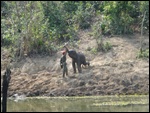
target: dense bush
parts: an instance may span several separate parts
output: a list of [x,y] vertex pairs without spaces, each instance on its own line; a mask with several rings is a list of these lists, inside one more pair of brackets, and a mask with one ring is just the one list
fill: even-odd
[[[110,23],[109,26],[113,34],[122,34],[133,33],[134,31],[133,26],[136,27],[136,26],[140,27],[142,19],[142,18],[144,11],[147,11],[146,18],[145,24],[146,22],[149,26],[148,22],[149,24],[149,2],[147,1],[142,2],[136,1],[111,1],[109,2],[105,2],[103,14],[104,14],[104,19],[105,19]],[[146,8],[143,8],[144,7]]]

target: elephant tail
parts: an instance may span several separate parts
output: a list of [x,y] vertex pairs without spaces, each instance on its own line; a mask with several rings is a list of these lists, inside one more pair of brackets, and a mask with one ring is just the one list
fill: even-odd
[[87,65],[90,66],[90,62],[86,62]]

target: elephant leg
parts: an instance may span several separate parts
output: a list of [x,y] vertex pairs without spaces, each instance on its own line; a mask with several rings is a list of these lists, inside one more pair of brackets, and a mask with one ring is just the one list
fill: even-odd
[[75,62],[76,61],[72,60],[72,65],[74,72],[75,73],[76,73],[76,69]]
[[81,64],[79,61],[77,64],[78,68],[78,72],[81,73],[82,73]]

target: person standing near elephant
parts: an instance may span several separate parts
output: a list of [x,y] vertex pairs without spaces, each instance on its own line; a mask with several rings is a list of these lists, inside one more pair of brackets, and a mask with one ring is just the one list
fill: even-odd
[[65,77],[65,75],[68,76],[68,70],[66,60],[66,56],[67,52],[66,51],[62,51],[62,56],[60,60],[60,65],[63,70],[63,77]]

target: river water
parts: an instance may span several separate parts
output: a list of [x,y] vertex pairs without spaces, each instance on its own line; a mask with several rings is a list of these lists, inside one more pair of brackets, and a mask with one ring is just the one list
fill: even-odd
[[10,112],[149,112],[149,95],[128,95],[123,96],[92,96],[74,97],[28,97],[20,99],[14,98],[16,99],[10,99],[9,97],[7,104],[7,111]]

